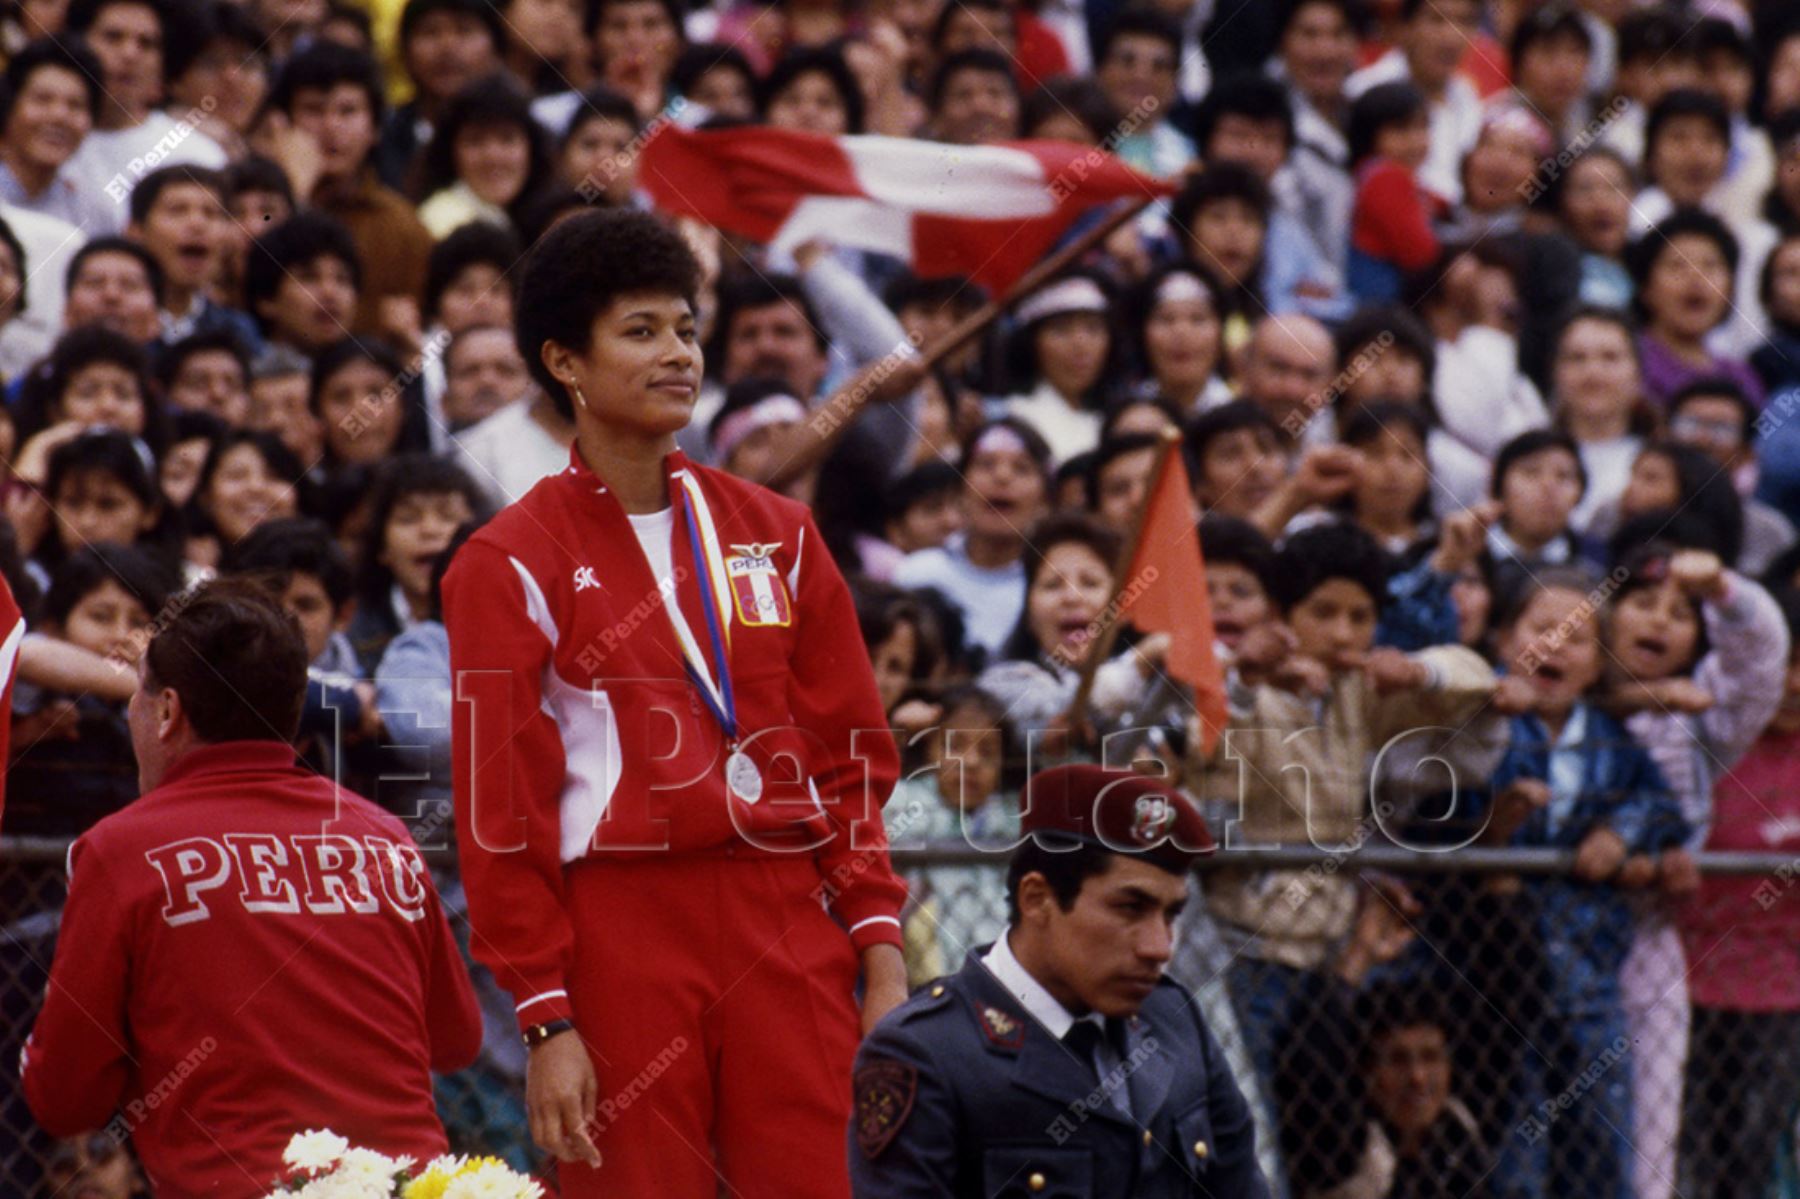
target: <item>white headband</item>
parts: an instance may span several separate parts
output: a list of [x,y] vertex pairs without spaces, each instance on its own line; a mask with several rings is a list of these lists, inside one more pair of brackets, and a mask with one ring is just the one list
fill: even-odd
[[1212,295],[1197,276],[1187,271],[1177,271],[1166,276],[1156,289],[1155,300],[1156,304],[1193,300],[1203,300],[1211,304]]
[[1048,317],[1076,312],[1107,312],[1106,296],[1093,280],[1079,275],[1061,280],[1034,293],[1023,301],[1016,310],[1017,320],[1024,326]]
[[776,423],[797,423],[806,418],[807,410],[798,398],[785,394],[772,395],[729,414],[721,422],[712,443],[716,460],[724,461],[745,438],[760,429]]

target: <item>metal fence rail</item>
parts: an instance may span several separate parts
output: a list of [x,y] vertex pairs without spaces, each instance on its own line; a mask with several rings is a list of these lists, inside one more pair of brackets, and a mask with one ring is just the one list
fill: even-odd
[[[1794,885],[1800,863],[1778,854],[1698,853],[1703,897],[1684,901],[1574,882],[1572,851],[1472,848],[1436,853],[1372,842],[1348,847],[1224,848],[1205,862],[1169,968],[1224,1046],[1256,1115],[1264,1165],[1289,1199],[1342,1199],[1369,1194],[1519,1197],[1793,1195],[1791,1131],[1800,1097],[1800,937]],[[0,1138],[0,1197],[55,1195],[44,1166],[56,1147],[35,1128],[18,1094],[14,1062],[36,1011],[55,946],[68,842],[47,838],[0,838]],[[1004,852],[938,844],[892,851],[912,891],[905,923],[909,972],[916,981],[958,967],[968,950],[992,940],[1005,927]],[[477,1066],[439,1082],[440,1111],[458,1151],[496,1152],[527,1168],[536,1164],[523,1117],[522,1055],[511,1036],[496,1039]],[[1255,929],[1220,918],[1228,892],[1261,899],[1270,919]],[[465,912],[451,854],[428,854],[454,924]],[[1416,908],[1357,881],[1375,873],[1400,879]],[[1380,933],[1392,960],[1376,961],[1351,950]],[[1340,912],[1348,921],[1294,931],[1317,912]]]

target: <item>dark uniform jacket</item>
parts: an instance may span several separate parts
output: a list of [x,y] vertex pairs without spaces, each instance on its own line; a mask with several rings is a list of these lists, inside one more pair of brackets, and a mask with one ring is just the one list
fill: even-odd
[[1251,1114],[1217,1044],[1182,988],[1164,979],[1128,1024],[1118,1087],[1130,1093],[1132,1119],[1117,1110],[1090,1064],[1037,1023],[983,964],[977,950],[959,973],[927,986],[882,1021],[858,1051],[849,1153],[856,1199],[903,1197],[1122,1197],[1207,1196],[1216,1199],[1266,1199],[1268,1192],[1255,1158]]

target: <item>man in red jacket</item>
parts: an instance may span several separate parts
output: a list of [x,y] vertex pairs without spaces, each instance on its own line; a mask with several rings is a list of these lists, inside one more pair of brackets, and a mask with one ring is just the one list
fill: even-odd
[[296,765],[292,748],[307,685],[307,653],[298,627],[262,589],[241,581],[208,584],[186,601],[147,645],[128,717],[140,773],[141,799],[93,827],[70,848],[70,888],[45,1003],[23,1055],[23,1087],[32,1113],[46,1131],[62,1137],[100,1128],[130,1136],[158,1199],[254,1197],[266,1194],[293,1132],[329,1127],[359,1146],[424,1159],[448,1147],[434,1107],[430,1074],[467,1065],[479,1049],[481,1026],[469,979],[422,860],[405,827],[373,804]]
[[[847,588],[805,507],[733,476],[689,464],[674,446],[693,409],[702,370],[693,314],[699,267],[679,235],[645,213],[613,210],[570,217],[544,236],[523,268],[516,335],[538,382],[578,430],[571,462],[477,532],[458,554],[442,586],[457,702],[452,719],[458,840],[477,956],[513,996],[530,1054],[526,1095],[534,1138],[560,1159],[563,1195],[712,1199],[718,1192],[828,1199],[849,1194],[841,1131],[849,1117],[851,1064],[861,1031],[906,996],[898,914],[905,890],[890,868],[879,816],[899,766]],[[854,994],[859,967],[864,986],[860,1028]]]

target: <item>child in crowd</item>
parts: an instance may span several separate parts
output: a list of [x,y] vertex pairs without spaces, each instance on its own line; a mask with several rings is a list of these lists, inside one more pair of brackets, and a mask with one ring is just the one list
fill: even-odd
[[[90,696],[57,695],[25,684],[14,684],[12,758],[8,771],[7,830],[18,834],[73,837],[138,796],[138,771],[123,705]],[[44,599],[40,629],[51,638],[118,661],[124,669],[135,669],[151,622],[180,587],[179,574],[167,560],[148,551],[114,544],[77,549],[57,566]]]
[[[1273,597],[1292,638],[1275,653],[1250,662],[1240,650],[1231,687],[1227,754],[1205,775],[1206,794],[1237,805],[1239,835],[1249,844],[1312,844],[1329,848],[1351,841],[1368,815],[1366,779],[1370,756],[1398,732],[1427,725],[1460,726],[1476,713],[1494,690],[1493,672],[1473,651],[1453,644],[1408,653],[1374,646],[1376,623],[1388,597],[1388,557],[1370,535],[1353,525],[1332,525],[1300,531],[1285,541],[1275,556]],[[1323,964],[1332,943],[1348,933],[1356,902],[1352,883],[1344,876],[1235,869],[1209,879],[1208,906],[1235,955],[1228,978],[1254,1062],[1265,1081],[1273,1074],[1275,1036],[1288,1023],[1303,977]]]
[[1734,283],[1740,264],[1740,241],[1717,217],[1699,209],[1682,209],[1665,218],[1631,245],[1626,259],[1636,287],[1635,303],[1644,326],[1640,346],[1645,393],[1661,409],[1684,384],[1703,376],[1724,375],[1739,383],[1760,410],[1765,398],[1759,377],[1742,359],[1718,356],[1710,347],[1709,338],[1730,316]]
[[1684,520],[1699,522],[1706,526],[1706,544],[1729,565],[1738,563],[1743,539],[1743,506],[1728,477],[1707,455],[1691,447],[1659,440],[1646,446],[1633,463],[1629,479],[1614,511],[1603,513],[1598,528],[1605,531],[1611,544],[1620,540],[1628,526],[1648,520],[1654,513],[1679,513]]
[[225,435],[230,427],[208,412],[178,411],[171,414],[169,444],[159,463],[158,480],[161,501],[177,512],[184,510],[196,490],[201,470],[214,445]]
[[1027,424],[1009,417],[985,424],[965,441],[958,469],[963,481],[960,497],[965,529],[948,537],[941,546],[914,551],[894,570],[893,582],[910,589],[933,587],[941,591],[963,615],[970,645],[988,656],[997,655],[1017,623],[1024,603],[1026,530],[1046,513],[1051,481],[1051,450],[1042,437]]
[[[1684,844],[1665,849],[1652,868],[1662,890],[1673,897],[1697,888],[1698,875],[1688,851],[1704,845],[1711,826],[1712,799],[1718,778],[1738,761],[1774,715],[1782,695],[1789,645],[1780,609],[1761,587],[1731,570],[1708,548],[1702,523],[1698,546],[1646,541],[1625,554],[1611,578],[1619,581],[1607,604],[1605,642],[1628,730],[1655,761],[1691,831]],[[1636,930],[1621,976],[1627,1031],[1632,1040],[1634,1176],[1637,1199],[1672,1195],[1676,1182],[1675,1144],[1680,1124],[1682,1078],[1688,1043],[1687,962],[1667,907],[1648,899],[1639,909]]]
[[[308,518],[287,518],[262,523],[235,545],[224,563],[224,573],[260,575],[303,630],[309,656],[307,697],[302,714],[299,743],[302,758],[322,774],[345,781],[345,785],[362,784],[371,755],[354,751],[375,742],[382,728],[373,685],[366,681],[345,631],[353,608],[354,580],[349,560],[326,525]],[[358,792],[379,799],[373,790],[357,786]]]
[[1261,406],[1250,400],[1237,400],[1203,414],[1192,423],[1187,434],[1187,450],[1192,467],[1195,498],[1207,514],[1214,513],[1249,520],[1276,494],[1287,474],[1287,461],[1283,452],[1279,426]]
[[1352,217],[1347,283],[1360,303],[1392,302],[1402,296],[1405,273],[1426,269],[1438,256],[1439,244],[1431,223],[1448,215],[1448,204],[1422,184],[1417,174],[1431,151],[1431,128],[1425,95],[1408,82],[1378,84],[1357,98],[1351,107],[1347,134],[1350,160],[1358,182]]
[[486,500],[478,486],[454,462],[410,454],[387,463],[376,477],[357,566],[358,589],[356,610],[347,630],[364,678],[372,678],[389,643],[401,632],[430,617],[432,610],[431,579],[436,561],[460,525],[487,512]]
[[1493,798],[1481,840],[1487,844],[1573,849],[1573,875],[1534,877],[1526,886],[1529,918],[1514,951],[1541,963],[1543,993],[1536,1020],[1520,1031],[1513,1112],[1495,1180],[1501,1194],[1526,1196],[1591,1195],[1623,1198],[1632,1194],[1631,1091],[1628,1069],[1608,1068],[1570,1106],[1543,1106],[1591,1072],[1596,1061],[1614,1061],[1629,1049],[1621,979],[1635,924],[1632,906],[1619,887],[1640,883],[1625,871],[1630,857],[1678,848],[1691,831],[1654,760],[1592,697],[1602,681],[1605,663],[1596,577],[1568,566],[1544,566],[1522,582],[1499,622],[1499,653],[1508,673],[1531,683],[1531,708],[1512,719],[1510,744],[1492,779]]
[[[1026,598],[1018,623],[995,661],[979,674],[978,685],[998,702],[1007,721],[1024,739],[1028,754],[1033,750],[1033,737],[1070,714],[1082,668],[1106,625],[1104,614],[1113,595],[1114,569],[1120,550],[1120,535],[1085,514],[1061,513],[1033,527],[1025,547]],[[1158,713],[1141,711],[1168,637],[1159,633],[1127,649],[1097,667],[1089,703],[1100,724],[1107,725],[1129,715],[1135,725],[1155,724]]]
[[1501,448],[1494,465],[1492,496],[1500,503],[1500,515],[1486,531],[1487,550],[1493,563],[1492,577],[1496,594],[1503,598],[1542,567],[1589,562],[1595,554],[1570,528],[1571,517],[1587,488],[1587,476],[1575,442],[1566,434],[1550,430],[1536,430],[1520,434]]
[[[941,722],[920,732],[915,740],[922,747],[926,765],[900,782],[882,812],[891,849],[950,845],[1003,852],[1019,840],[1019,812],[1015,798],[1001,794],[1008,740],[1003,710],[992,696],[975,687],[961,686],[944,695]],[[967,865],[946,865],[901,871],[908,884],[910,911],[904,916],[909,982],[914,986],[959,969],[967,952],[992,942],[1004,929],[1007,900],[1001,876],[995,871]]]
[[300,462],[274,434],[235,429],[216,440],[202,467],[185,515],[188,560],[206,568],[216,566],[223,555],[262,523],[299,514],[299,490],[303,469]]
[[[1401,557],[1433,532],[1430,468],[1427,461],[1428,423],[1420,408],[1402,403],[1378,402],[1359,407],[1344,425],[1340,436],[1343,444],[1359,451],[1363,459],[1354,486],[1336,505],[1338,513],[1373,535],[1388,553]],[[1296,525],[1318,519],[1301,516]]]
[[1673,442],[1700,450],[1727,476],[1743,500],[1743,547],[1735,565],[1746,574],[1760,575],[1776,557],[1796,542],[1796,528],[1784,514],[1754,495],[1760,470],[1755,442],[1759,417],[1742,389],[1728,378],[1699,379],[1678,391],[1671,401],[1668,413],[1668,435]]
[[172,560],[178,550],[176,530],[155,480],[155,460],[141,440],[120,431],[104,428],[81,434],[52,452],[44,490],[52,519],[32,558],[41,583],[73,551],[96,543],[138,544]]
[[961,482],[955,467],[948,462],[933,460],[919,464],[889,484],[884,497],[885,521],[885,539],[902,553],[910,554],[920,550],[940,547],[953,535],[963,528],[965,516],[960,500]]
[[1248,635],[1278,618],[1271,595],[1274,587],[1275,551],[1267,538],[1252,524],[1217,512],[1203,517],[1199,529],[1213,627],[1222,665],[1228,666]]
[[[1686,958],[1692,966],[1686,982],[1693,1009],[1690,1049],[1687,1059],[1680,1153],[1680,1193],[1705,1192],[1730,1199],[1758,1199],[1768,1193],[1779,1142],[1800,1095],[1800,899],[1790,872],[1772,877],[1712,875],[1700,880],[1698,892],[1676,911]],[[1789,639],[1789,654],[1778,660],[1784,672],[1781,699],[1765,729],[1714,787],[1706,850],[1775,853],[1791,858],[1800,850],[1800,665],[1800,593],[1789,590],[1776,594]]]

